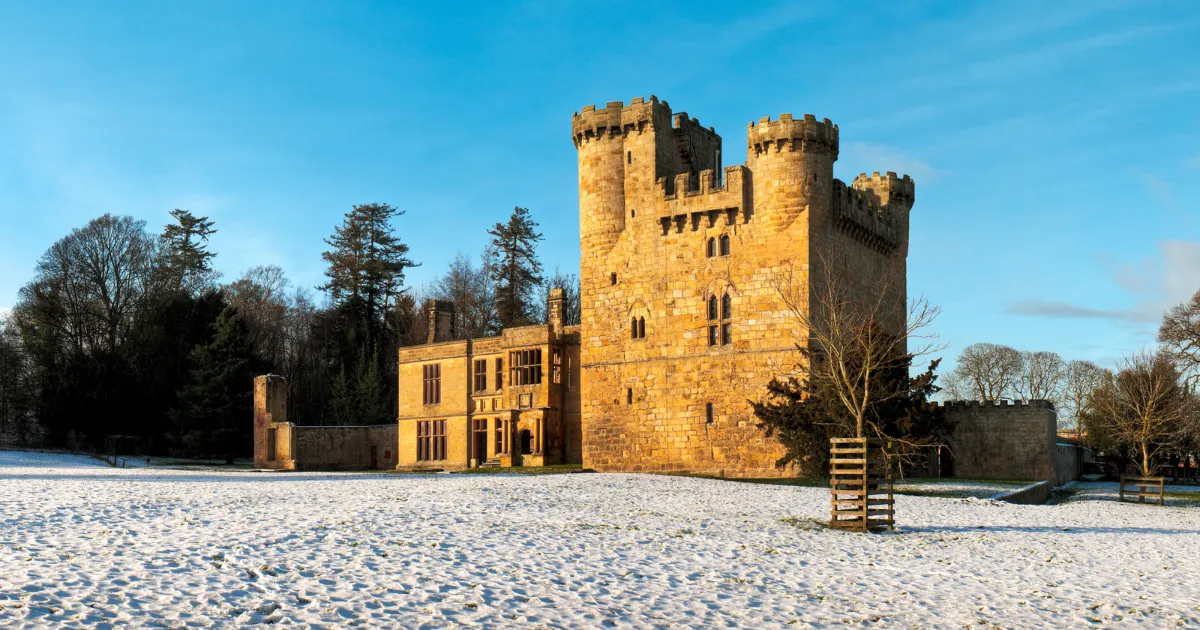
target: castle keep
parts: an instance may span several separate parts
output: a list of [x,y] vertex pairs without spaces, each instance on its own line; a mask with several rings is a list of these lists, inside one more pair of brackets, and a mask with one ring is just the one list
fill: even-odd
[[766,118],[748,125],[746,164],[722,168],[722,137],[684,113],[675,114],[654,96],[582,109],[572,120],[573,140],[578,152],[581,244],[582,457],[584,466],[600,470],[701,472],[739,476],[779,475],[774,465],[783,449],[757,427],[747,400],[761,398],[771,377],[795,372],[796,325],[778,294],[776,281],[786,270],[815,275],[817,264],[829,264],[840,278],[890,280],[889,311],[903,317],[909,212],[914,200],[913,180],[890,173],[857,176],[850,186],[832,177],[839,148],[839,127],[815,116]]

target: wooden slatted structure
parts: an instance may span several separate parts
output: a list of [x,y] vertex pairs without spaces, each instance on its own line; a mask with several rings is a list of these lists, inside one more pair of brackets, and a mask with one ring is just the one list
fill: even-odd
[[865,532],[894,528],[894,500],[891,474],[882,450],[875,441],[864,438],[830,438],[831,515],[830,526],[834,528]]
[[1148,504],[1165,505],[1165,477],[1153,477],[1121,475],[1120,480],[1119,500],[1124,502]]

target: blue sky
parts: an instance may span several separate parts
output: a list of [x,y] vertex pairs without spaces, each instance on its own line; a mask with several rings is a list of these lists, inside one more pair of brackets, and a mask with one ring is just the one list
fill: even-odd
[[1200,286],[1200,2],[910,2],[852,10],[844,3],[608,2],[485,3],[242,2],[0,3],[0,308],[11,307],[41,252],[71,229],[104,212],[134,215],[157,229],[177,206],[215,219],[217,266],[230,280],[254,264],[279,264],[297,285],[320,283],[322,242],[351,204],[382,200],[407,211],[396,226],[422,267],[410,273],[411,284],[428,281],[460,250],[472,254],[484,247],[487,227],[519,205],[530,208],[547,238],[541,253],[548,268],[578,269],[577,174],[569,117],[584,105],[654,94],[722,133],[728,163],[741,162],[747,121],[785,112],[829,117],[841,127],[842,152],[835,174],[848,182],[858,171],[905,171],[917,180],[909,260],[909,287],[945,307],[936,327],[951,357],[972,341],[991,341],[1110,364],[1122,353],[1152,342],[1162,311]]

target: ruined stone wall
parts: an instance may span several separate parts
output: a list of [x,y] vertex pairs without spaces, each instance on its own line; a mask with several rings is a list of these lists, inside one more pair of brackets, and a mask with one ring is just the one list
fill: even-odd
[[948,441],[953,455],[955,477],[974,478],[1036,481],[1046,480],[1056,485],[1065,481],[1056,462],[1057,444],[1056,428],[1057,418],[1052,404],[1046,401],[1037,400],[1026,403],[981,403],[977,401],[944,403],[944,407],[950,419],[958,423]]
[[[770,378],[795,372],[800,359],[794,345],[803,335],[775,290],[779,277],[791,270],[808,273],[813,239],[829,241],[854,274],[876,275],[883,269],[902,271],[904,248],[879,249],[861,234],[839,228],[833,216],[835,187],[848,188],[831,177],[839,139],[836,125],[814,117],[765,119],[749,128],[746,166],[727,167],[718,178],[720,138],[713,131],[688,158],[681,153],[680,130],[695,121],[671,114],[669,106],[653,97],[584,110],[573,119],[573,138],[579,154],[580,184],[583,385],[581,395],[583,465],[601,470],[702,472],[735,476],[773,476],[788,473],[774,467],[783,449],[757,429],[748,401],[760,399]],[[733,313],[715,323],[731,325],[731,343],[709,346],[707,300],[729,295]],[[708,256],[707,240],[729,237],[730,255]],[[632,318],[646,318],[646,337],[637,339],[629,333]],[[708,166],[695,175],[688,164]]]
[[363,470],[372,469],[389,470],[397,467],[397,425],[391,424],[372,426],[295,426],[291,428],[294,466],[295,470]]
[[286,378],[276,375],[262,375],[254,378],[253,391],[253,457],[256,468],[272,468],[281,466],[279,458],[273,457],[268,448],[270,432],[273,424],[287,424],[287,401],[288,387]]

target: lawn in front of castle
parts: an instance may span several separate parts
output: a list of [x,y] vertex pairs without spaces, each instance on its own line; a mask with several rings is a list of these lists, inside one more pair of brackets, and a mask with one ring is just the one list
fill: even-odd
[[1053,506],[1012,506],[976,496],[992,489],[973,482],[913,483],[918,495],[897,496],[897,532],[871,535],[828,530],[828,490],[799,484],[746,483],[679,476],[612,474],[462,474],[264,473],[240,470],[158,468],[114,469],[94,460],[64,455],[0,452],[0,627],[241,627],[261,623],[315,627],[515,627],[789,628],[846,624],[885,627],[1073,627],[1095,624],[1196,627],[1200,622],[1192,582],[1200,567],[1200,508],[1118,505],[1097,486]]

